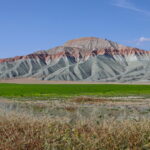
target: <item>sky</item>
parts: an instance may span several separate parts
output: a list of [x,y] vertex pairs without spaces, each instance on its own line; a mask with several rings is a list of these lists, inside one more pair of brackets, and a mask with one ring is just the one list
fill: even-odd
[[105,38],[125,45],[139,48],[147,50],[150,50],[150,0],[0,0],[0,58],[3,58],[16,56],[29,54],[39,50],[44,50],[52,48],[56,46],[63,45],[66,41],[77,38],[84,37],[94,37]]

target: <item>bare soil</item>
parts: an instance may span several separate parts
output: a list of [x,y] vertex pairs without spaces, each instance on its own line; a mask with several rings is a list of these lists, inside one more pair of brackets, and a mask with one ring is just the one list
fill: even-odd
[[140,85],[138,84],[143,85],[150,85],[150,82],[145,81],[129,82],[121,83],[123,82],[105,82],[89,81],[52,81],[44,80],[40,80],[36,78],[19,78],[15,79],[10,79],[0,80],[0,83],[9,83],[24,84],[131,84]]

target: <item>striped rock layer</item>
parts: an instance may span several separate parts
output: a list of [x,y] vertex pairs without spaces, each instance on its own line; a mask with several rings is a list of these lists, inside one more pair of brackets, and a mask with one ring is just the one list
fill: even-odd
[[63,46],[59,46],[48,50],[39,51],[35,53],[24,56],[19,56],[12,58],[0,59],[0,79],[19,78],[33,77],[44,80],[56,80],[89,81],[104,81],[119,82],[142,81],[146,81],[150,80],[150,52],[134,48],[124,46],[111,41],[93,37],[88,37],[67,41]]

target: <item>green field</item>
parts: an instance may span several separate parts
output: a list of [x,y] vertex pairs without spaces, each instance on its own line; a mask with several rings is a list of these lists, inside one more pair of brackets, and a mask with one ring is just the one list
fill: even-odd
[[39,85],[33,84],[0,84],[0,97],[8,97],[13,98],[11,97],[17,98],[26,97],[53,98],[57,97],[55,98],[61,97],[61,98],[65,97],[86,96],[132,96],[144,96],[149,97],[150,95],[150,85],[119,85],[105,84],[101,84],[97,85],[93,84],[84,85],[82,84],[66,85],[62,84],[58,85],[45,85],[37,84]]
[[[92,84],[81,84],[65,85],[61,84],[59,85],[55,84],[51,85],[43,84],[0,84],[0,150],[22,150],[26,149],[31,150],[35,149],[42,150],[49,150],[53,149],[60,150],[131,150],[150,150],[150,110],[148,106],[149,105],[150,91],[150,85],[136,85]],[[145,98],[128,98],[130,97],[109,99],[88,97],[90,96],[108,97],[131,96],[141,96]],[[52,101],[55,97],[57,101]],[[78,96],[80,98],[72,98]],[[11,98],[10,102],[7,98]],[[82,96],[89,96],[83,98]],[[45,100],[52,100],[50,101],[43,101]]]

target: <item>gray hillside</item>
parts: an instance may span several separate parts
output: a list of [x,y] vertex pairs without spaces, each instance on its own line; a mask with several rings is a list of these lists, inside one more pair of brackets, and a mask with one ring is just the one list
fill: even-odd
[[[150,80],[150,55],[146,53],[145,55],[134,54],[128,55],[113,55],[109,54],[97,55],[88,55],[92,50],[101,49],[116,49],[120,50],[122,48],[128,48],[111,41],[95,38],[84,38],[82,39],[78,39],[69,41],[62,46],[54,48],[50,50],[34,53],[37,54],[43,54],[47,55],[51,54],[54,58],[48,59],[44,59],[40,57],[36,58],[28,58],[24,59],[24,58],[18,60],[12,61],[0,62],[0,79],[15,78],[29,77],[33,77],[38,78],[44,80],[61,80],[84,81],[109,81],[120,82],[145,81]],[[77,58],[72,54],[78,52],[81,56]],[[64,52],[62,55],[58,54]]]

